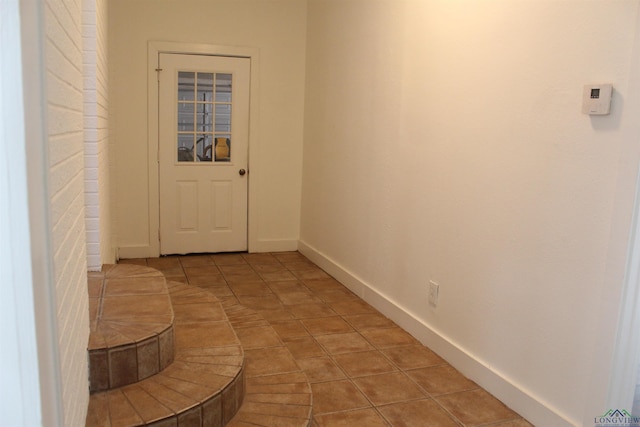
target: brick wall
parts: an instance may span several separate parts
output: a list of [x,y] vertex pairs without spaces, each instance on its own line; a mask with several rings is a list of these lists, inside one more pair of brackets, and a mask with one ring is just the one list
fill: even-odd
[[88,270],[99,270],[103,263],[114,263],[113,246],[111,242],[111,228],[109,176],[108,98],[107,80],[108,76],[107,57],[107,0],[83,0],[83,21],[82,25],[83,45],[85,153],[85,185]]
[[51,235],[54,254],[54,268],[56,288],[58,327],[65,425],[71,426],[84,425],[88,401],[87,344],[89,329],[86,273],[87,269],[85,223],[83,121],[82,16],[80,0],[45,0],[47,109],[50,169],[49,184],[52,230]]

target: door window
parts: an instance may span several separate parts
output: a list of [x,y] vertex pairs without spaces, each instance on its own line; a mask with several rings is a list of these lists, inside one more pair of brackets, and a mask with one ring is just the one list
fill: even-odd
[[177,88],[178,95],[177,100],[177,162],[184,163],[194,163],[209,162],[214,163],[231,161],[231,143],[232,85],[233,75],[226,73],[213,73],[186,71],[178,71]]

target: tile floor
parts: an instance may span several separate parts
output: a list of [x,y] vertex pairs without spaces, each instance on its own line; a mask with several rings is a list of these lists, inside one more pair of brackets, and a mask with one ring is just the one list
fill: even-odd
[[162,271],[168,280],[187,283],[209,289],[227,306],[240,305],[256,311],[262,321],[244,318],[242,323],[233,325],[245,351],[248,373],[259,374],[277,363],[279,372],[303,370],[311,383],[313,399],[312,427],[368,426],[485,426],[518,427],[531,425],[484,390],[461,374],[434,353],[297,252],[288,253],[195,255],[125,260],[120,262],[147,265]]

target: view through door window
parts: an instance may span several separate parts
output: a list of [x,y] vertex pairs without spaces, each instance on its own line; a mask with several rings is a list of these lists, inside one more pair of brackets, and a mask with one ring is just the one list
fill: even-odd
[[232,74],[185,71],[178,71],[177,134],[177,161],[182,163],[187,162],[231,162],[231,146]]

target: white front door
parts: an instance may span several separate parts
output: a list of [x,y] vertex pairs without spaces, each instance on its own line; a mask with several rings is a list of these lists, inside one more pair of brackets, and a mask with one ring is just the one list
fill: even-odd
[[243,58],[161,53],[159,60],[159,141],[160,253],[165,254],[241,251],[247,250],[247,193],[250,60]]

